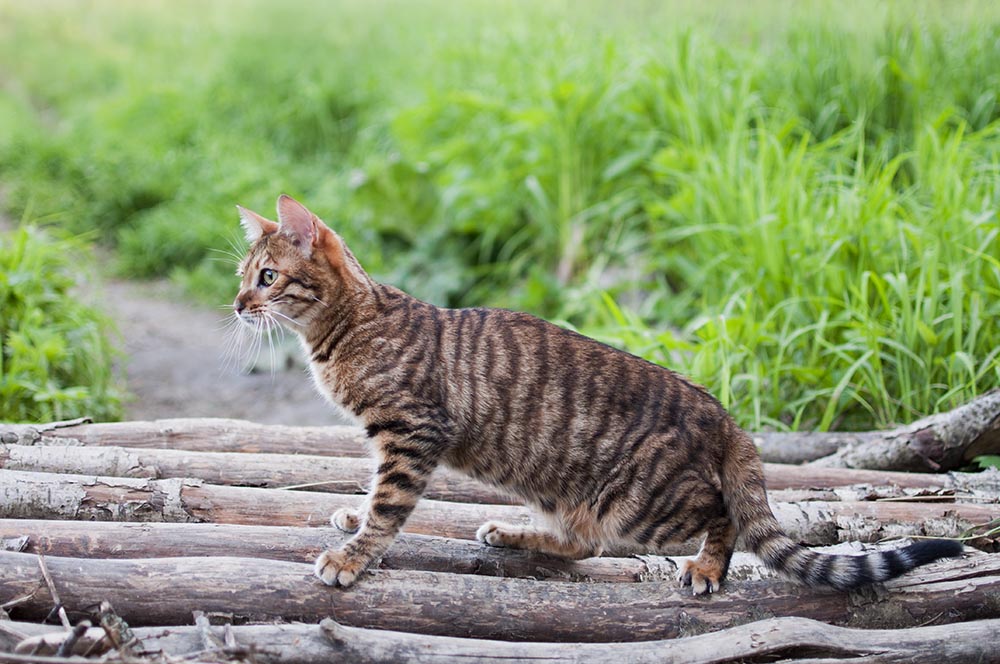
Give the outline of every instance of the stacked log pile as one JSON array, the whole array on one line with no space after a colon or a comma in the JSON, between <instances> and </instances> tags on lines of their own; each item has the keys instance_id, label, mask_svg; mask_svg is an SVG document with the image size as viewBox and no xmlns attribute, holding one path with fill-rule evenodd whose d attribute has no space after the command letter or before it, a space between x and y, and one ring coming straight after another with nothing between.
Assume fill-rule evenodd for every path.
<instances>
[{"instance_id":1,"label":"stacked log pile","mask_svg":"<svg viewBox=\"0 0 1000 664\"><path fill-rule=\"evenodd\" d=\"M346 536L327 524L335 508L359 505L372 470L360 429L278 427L212 419L96 424L83 421L0 427L0 662L131 661L369 662L483 660L714 662L737 661L1000 661L994 640L1000 626L1000 555L1000 494L1000 471L962 472L977 455L1000 453L1000 392L994 391L956 410L893 431L856 434L757 434L774 511L791 536L807 544L845 553L898 545L903 537L962 537L968 549L963 558L935 562L891 582L850 593L808 588L776 578L751 555L737 555L722 593L696 598L675 582L677 557L695 553L697 541L654 553L624 550L574 563L532 553L485 547L473 539L476 528L487 519L528 522L531 512L502 493L455 474L439 471L403 533L377 566L349 590L326 587L312 576L312 561L324 548L339 546Z\"/></svg>"}]
</instances>

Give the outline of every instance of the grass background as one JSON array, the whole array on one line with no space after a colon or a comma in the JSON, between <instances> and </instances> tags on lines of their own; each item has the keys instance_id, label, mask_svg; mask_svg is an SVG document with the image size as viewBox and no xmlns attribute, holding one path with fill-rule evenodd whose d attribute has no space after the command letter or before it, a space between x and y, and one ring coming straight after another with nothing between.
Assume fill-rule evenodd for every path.
<instances>
[{"instance_id":1,"label":"grass background","mask_svg":"<svg viewBox=\"0 0 1000 664\"><path fill-rule=\"evenodd\" d=\"M1000 383L1000 135L1000 6L990 2L682 2L388 2L267 2L260 0L24 3L0 0L0 180L8 213L83 234L116 247L117 271L135 277L170 275L198 299L215 304L230 301L236 286L226 251L239 240L234 203L267 213L280 192L296 195L341 233L372 274L441 305L499 305L531 311L692 375L719 396L746 428L877 428L952 407Z\"/></svg>"}]
</instances>

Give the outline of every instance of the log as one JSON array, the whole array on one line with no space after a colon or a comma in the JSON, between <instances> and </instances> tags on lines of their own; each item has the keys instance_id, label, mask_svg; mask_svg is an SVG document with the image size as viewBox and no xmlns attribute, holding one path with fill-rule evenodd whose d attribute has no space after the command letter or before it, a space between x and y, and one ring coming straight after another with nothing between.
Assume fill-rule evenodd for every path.
<instances>
[{"instance_id":1,"label":"log","mask_svg":"<svg viewBox=\"0 0 1000 664\"><path fill-rule=\"evenodd\" d=\"M0 470L0 518L69 519L73 520L196 523L203 522L258 525L328 526L331 513L343 507L358 509L365 498L355 495L310 493L298 491L208 485L195 480L123 478ZM523 507L500 505L489 506L422 499L407 522L407 531L473 539L476 529L485 521L495 518L514 523L530 523L530 511Z\"/></svg>"},{"instance_id":2,"label":"log","mask_svg":"<svg viewBox=\"0 0 1000 664\"><path fill-rule=\"evenodd\" d=\"M294 487L313 491L350 494L364 494L375 465L370 459L309 455L209 452L138 448L0 444L0 468L23 471L163 479L168 478L191 478L214 484L271 488ZM827 468L809 465L797 466L767 463L764 467L768 488L772 490L844 487L857 485L944 490L984 496L994 501L1000 493L1000 471L993 469L979 473L945 473L935 474ZM432 478L424 496L432 499L491 504L520 504L504 492L441 467Z\"/></svg>"},{"instance_id":3,"label":"log","mask_svg":"<svg viewBox=\"0 0 1000 664\"><path fill-rule=\"evenodd\" d=\"M755 434L754 439L765 461L787 463L813 462L824 467L853 468L923 472L938 472L962 467L978 456L1000 452L1000 389L994 389L953 410L927 417L889 431L848 433L794 433L775 436Z\"/></svg>"},{"instance_id":4,"label":"log","mask_svg":"<svg viewBox=\"0 0 1000 664\"><path fill-rule=\"evenodd\" d=\"M0 424L0 442L9 444L40 445L55 444L64 445L111 446L148 449L153 448L214 452L279 453L356 457L369 457L366 434L362 428L351 426L301 427L259 424L243 420L216 418L177 418L151 421L92 423L86 419L37 425L13 424Z\"/></svg>"},{"instance_id":5,"label":"log","mask_svg":"<svg viewBox=\"0 0 1000 664\"><path fill-rule=\"evenodd\" d=\"M24 540L18 551L70 558L111 558L115 559L196 556L212 557L231 556L311 563L323 549L341 545L349 536L334 529L219 524L131 523L0 519L0 540ZM403 533L398 536L379 564L380 569L419 570L465 574L543 579L555 581L630 582L674 579L676 562L661 556L591 558L574 562L536 553L486 546L476 541ZM730 573L746 579L762 573L754 560L733 563Z\"/></svg>"},{"instance_id":6,"label":"log","mask_svg":"<svg viewBox=\"0 0 1000 664\"><path fill-rule=\"evenodd\" d=\"M923 473L823 467L811 464L803 465L764 463L765 477L768 490L797 489L808 489L867 486L874 487L897 487L903 489L921 489L955 491L972 495L982 495L994 500L1000 493L1000 470L990 469L974 473L952 471L943 473Z\"/></svg>"},{"instance_id":7,"label":"log","mask_svg":"<svg viewBox=\"0 0 1000 664\"><path fill-rule=\"evenodd\" d=\"M24 542L16 551L72 558L106 558L117 559L195 556L215 557L236 556L311 563L324 548L339 546L348 536L333 529L326 529L218 524L116 523L0 519L0 539L9 538ZM377 565L379 569L417 570L571 582L608 582L627 583L674 580L681 558L658 555L609 556L570 561L532 552L491 547L473 541L406 533L401 533ZM743 580L769 578L776 575L750 553L736 552L729 567L729 578ZM855 541L817 548L822 552L852 555L885 548ZM698 543L687 544L688 554L695 552Z\"/></svg>"},{"instance_id":8,"label":"log","mask_svg":"<svg viewBox=\"0 0 1000 664\"><path fill-rule=\"evenodd\" d=\"M1000 557L982 556L972 559L939 561L878 587L851 593L812 589L775 580L730 582L723 593L695 598L672 582L574 584L413 571L375 571L348 589L331 588L316 580L308 564L241 558L179 558L136 560L87 560L47 557L46 564L65 609L78 618L98 601L110 601L118 614L133 626L175 624L188 621L192 608L240 622L282 620L314 621L332 615L345 625L441 635L514 640L572 642L620 642L672 638L733 626L751 619L793 616L858 627L912 627L932 619L951 622L1000 616ZM31 596L10 611L17 620L40 620L50 612L53 603L34 554L0 552L0 597Z\"/></svg>"},{"instance_id":9,"label":"log","mask_svg":"<svg viewBox=\"0 0 1000 664\"><path fill-rule=\"evenodd\" d=\"M770 660L795 661L802 657L821 658L828 662L875 662L887 664L933 661L940 664L995 661L991 643L1000 627L1000 619L987 619L948 625L925 626L894 630L880 629L868 630L833 626L805 618L786 617L761 620L712 633L675 639L622 644L575 644L571 649L560 643L542 642L517 643L410 634L404 632L350 627L325 618L319 625L258 625L232 626L228 630L237 646L220 650L224 654L239 655L251 652L259 664L323 664L342 661L363 664L434 664L445 661L489 661L495 664L525 664L539 660L580 664L626 661L636 664L675 662L698 664ZM145 652L179 657L204 651L202 632L195 626L135 628ZM57 637L64 633L57 627L15 622L11 626L37 638L47 635L50 643L58 643ZM93 627L80 640L74 652L81 653L102 637L104 631ZM220 641L225 637L224 627L209 628Z\"/></svg>"},{"instance_id":10,"label":"log","mask_svg":"<svg viewBox=\"0 0 1000 664\"><path fill-rule=\"evenodd\" d=\"M961 467L979 455L1000 453L1000 390L992 390L955 409L925 418L893 430L880 432L792 433L761 432L753 434L764 461L796 464L832 456L845 447L844 454L826 461L827 465L888 470L943 471ZM36 425L0 424L0 442L11 444L63 444L176 449L196 451L290 453L360 457L367 456L365 434L362 428L347 426L317 427L295 427L257 424L241 420L204 418L182 418L118 423L91 423L82 420Z\"/></svg>"},{"instance_id":11,"label":"log","mask_svg":"<svg viewBox=\"0 0 1000 664\"><path fill-rule=\"evenodd\" d=\"M18 445L0 444L0 468L23 471L163 479L168 478L198 479L211 484L273 488L295 487L313 491L348 494L365 494L375 468L374 462L366 458L306 455L213 452L113 447L88 447L64 445ZM520 503L508 494L441 467L432 477L424 496L429 498L458 502L513 505Z\"/></svg>"},{"instance_id":12,"label":"log","mask_svg":"<svg viewBox=\"0 0 1000 664\"><path fill-rule=\"evenodd\" d=\"M99 477L0 470L0 518L14 518L195 523L204 522L252 525L327 526L329 515L341 507L358 509L364 500L361 496L208 485L179 479L160 480ZM833 544L842 541L876 541L888 538L916 536L952 537L1000 517L1000 505L955 503L947 504L876 501L806 501L795 503L771 503L777 520L791 537L810 545ZM531 511L523 507L499 505L487 506L422 499L405 525L408 532L471 539L482 522L493 519L514 523L531 523ZM989 549L996 542L989 540L971 544ZM687 546L667 549L668 553L687 553Z\"/></svg>"}]
</instances>

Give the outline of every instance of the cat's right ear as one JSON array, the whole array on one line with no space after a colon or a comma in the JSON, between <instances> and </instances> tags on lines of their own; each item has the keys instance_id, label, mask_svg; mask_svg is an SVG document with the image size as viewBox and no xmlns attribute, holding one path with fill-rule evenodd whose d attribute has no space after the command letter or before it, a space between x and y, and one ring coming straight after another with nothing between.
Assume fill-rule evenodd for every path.
<instances>
[{"instance_id":1,"label":"cat's right ear","mask_svg":"<svg viewBox=\"0 0 1000 664\"><path fill-rule=\"evenodd\" d=\"M258 214L241 206L236 205L240 217L240 221L245 233L247 241L252 244L258 240L264 235L272 233L277 231L279 227L276 222L269 220Z\"/></svg>"}]
</instances>

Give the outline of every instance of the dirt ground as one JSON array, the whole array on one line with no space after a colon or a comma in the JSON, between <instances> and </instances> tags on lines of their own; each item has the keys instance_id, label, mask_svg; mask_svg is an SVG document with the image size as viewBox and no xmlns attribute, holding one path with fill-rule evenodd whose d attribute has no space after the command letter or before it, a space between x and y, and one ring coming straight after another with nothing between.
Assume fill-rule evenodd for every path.
<instances>
[{"instance_id":1,"label":"dirt ground","mask_svg":"<svg viewBox=\"0 0 1000 664\"><path fill-rule=\"evenodd\" d=\"M185 417L223 417L247 419L263 423L295 425L324 425L345 423L338 413L320 397L300 357L301 352L288 334L282 360L294 357L299 360L291 367L281 366L271 372L269 365L254 373L247 373L226 362L227 337L223 327L228 311L191 304L178 288L165 281L133 282L104 278L93 273L82 274L81 292L83 296L105 311L115 322L121 337L118 344L124 352L120 369L124 372L129 397L122 417L127 420L140 420ZM17 224L0 213L0 232L12 231ZM106 249L95 249L99 262L112 261ZM0 201L6 194L0 184ZM266 345L262 358L267 359Z\"/></svg>"},{"instance_id":2,"label":"dirt ground","mask_svg":"<svg viewBox=\"0 0 1000 664\"><path fill-rule=\"evenodd\" d=\"M123 365L131 398L125 405L124 419L132 420L184 417L227 417L247 419L258 422L293 425L322 425L343 423L334 409L319 396L301 360L290 368L281 367L272 373L267 366L253 373L245 373L225 363L227 344L224 321L228 312L189 304L177 288L166 282L141 283L121 281L106 281L97 286L93 295L96 303L108 313L118 326L125 355ZM288 343L287 356L301 354L296 343ZM261 356L266 359L267 344Z\"/></svg>"}]
</instances>

